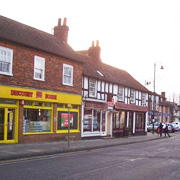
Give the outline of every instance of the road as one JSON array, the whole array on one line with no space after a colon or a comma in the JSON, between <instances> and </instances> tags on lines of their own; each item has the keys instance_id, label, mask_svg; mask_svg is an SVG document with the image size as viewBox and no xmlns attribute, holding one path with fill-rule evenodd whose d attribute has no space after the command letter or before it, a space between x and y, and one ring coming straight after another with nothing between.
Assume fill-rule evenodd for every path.
<instances>
[{"instance_id":1,"label":"road","mask_svg":"<svg viewBox=\"0 0 180 180\"><path fill-rule=\"evenodd\" d=\"M173 180L180 180L180 133L179 131L176 136L169 138L162 138L158 140L121 146L117 147L105 148L96 150L84 151L79 152L62 154L50 156L12 161L0 162L0 180L57 180L55 179L64 180L101 180L99 179L108 180Z\"/></svg>"}]
</instances>

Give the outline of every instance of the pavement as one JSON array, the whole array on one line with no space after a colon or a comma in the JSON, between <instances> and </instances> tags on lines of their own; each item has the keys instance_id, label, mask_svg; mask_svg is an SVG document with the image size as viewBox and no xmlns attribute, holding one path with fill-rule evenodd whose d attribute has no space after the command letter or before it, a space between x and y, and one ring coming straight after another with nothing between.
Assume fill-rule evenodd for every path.
<instances>
[{"instance_id":1,"label":"pavement","mask_svg":"<svg viewBox=\"0 0 180 180\"><path fill-rule=\"evenodd\" d=\"M136 143L163 139L161 138L160 138L158 134L149 132L148 131L147 135L136 136L132 136L121 138L106 138L82 140L74 141L70 141L70 147L68 147L68 141L62 141L38 143L15 144L0 144L0 161L12 160L24 158L28 158L41 156L58 154L72 152L102 148L131 144ZM171 133L171 137L176 136L177 133Z\"/></svg>"}]
</instances>

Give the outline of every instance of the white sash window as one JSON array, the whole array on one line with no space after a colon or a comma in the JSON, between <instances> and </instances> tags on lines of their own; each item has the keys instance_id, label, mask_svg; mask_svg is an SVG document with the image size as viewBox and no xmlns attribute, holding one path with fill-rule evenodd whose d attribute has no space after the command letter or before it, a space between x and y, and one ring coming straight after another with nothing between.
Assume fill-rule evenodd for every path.
<instances>
[{"instance_id":1,"label":"white sash window","mask_svg":"<svg viewBox=\"0 0 180 180\"><path fill-rule=\"evenodd\" d=\"M131 104L134 104L135 102L135 90L132 90L131 88L130 99Z\"/></svg>"},{"instance_id":2,"label":"white sash window","mask_svg":"<svg viewBox=\"0 0 180 180\"><path fill-rule=\"evenodd\" d=\"M44 81L45 67L45 58L39 57L40 56L35 56L34 59L34 79L39 80L40 80Z\"/></svg>"},{"instance_id":3,"label":"white sash window","mask_svg":"<svg viewBox=\"0 0 180 180\"><path fill-rule=\"evenodd\" d=\"M13 50L8 48L5 48L0 46L0 74L8 75L12 75L12 71L13 55Z\"/></svg>"},{"instance_id":4,"label":"white sash window","mask_svg":"<svg viewBox=\"0 0 180 180\"><path fill-rule=\"evenodd\" d=\"M73 86L73 66L65 64L63 64L63 84L66 85Z\"/></svg>"},{"instance_id":5,"label":"white sash window","mask_svg":"<svg viewBox=\"0 0 180 180\"><path fill-rule=\"evenodd\" d=\"M92 79L89 79L89 97L96 97L97 91L97 84L96 80Z\"/></svg>"},{"instance_id":6,"label":"white sash window","mask_svg":"<svg viewBox=\"0 0 180 180\"><path fill-rule=\"evenodd\" d=\"M123 103L124 99L124 87L123 86L119 86L119 87L117 95L118 101L122 101Z\"/></svg>"}]
</instances>

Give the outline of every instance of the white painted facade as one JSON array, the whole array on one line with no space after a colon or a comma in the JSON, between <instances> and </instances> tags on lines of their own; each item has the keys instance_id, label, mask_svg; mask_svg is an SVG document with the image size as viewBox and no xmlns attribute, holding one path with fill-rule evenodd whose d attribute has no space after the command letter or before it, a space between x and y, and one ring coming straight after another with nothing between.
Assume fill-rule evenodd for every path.
<instances>
[{"instance_id":1,"label":"white painted facade","mask_svg":"<svg viewBox=\"0 0 180 180\"><path fill-rule=\"evenodd\" d=\"M137 109L140 107L148 107L148 92L142 92L138 90L128 87L124 87L124 86L91 78L83 77L82 84L82 108L81 133L81 137L102 136L113 136L113 119L114 113L119 112L115 107L116 104L119 103L127 105L135 105ZM136 113L137 112L133 111L133 125L132 130L133 134L135 133L136 129L135 130L136 118ZM130 123L129 122L129 116L130 118L129 112L133 110L127 110L126 108L126 127L128 128ZM148 113L144 111L145 117L144 128L144 132L147 132L147 128L146 126L148 117ZM112 101L108 103L108 96L112 94ZM98 125L93 123L95 120L92 119L98 119L99 116ZM95 126L99 127L96 130Z\"/></svg>"}]
</instances>

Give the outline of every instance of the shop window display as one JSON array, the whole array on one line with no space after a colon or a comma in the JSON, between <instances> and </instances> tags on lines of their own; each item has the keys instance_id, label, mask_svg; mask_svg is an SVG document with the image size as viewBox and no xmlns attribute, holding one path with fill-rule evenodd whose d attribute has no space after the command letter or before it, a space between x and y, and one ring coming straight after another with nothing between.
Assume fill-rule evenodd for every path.
<instances>
[{"instance_id":1,"label":"shop window display","mask_svg":"<svg viewBox=\"0 0 180 180\"><path fill-rule=\"evenodd\" d=\"M94 110L93 119L93 131L100 131L100 111Z\"/></svg>"},{"instance_id":2,"label":"shop window display","mask_svg":"<svg viewBox=\"0 0 180 180\"><path fill-rule=\"evenodd\" d=\"M92 131L92 110L85 110L84 113L83 127L84 131Z\"/></svg>"},{"instance_id":3,"label":"shop window display","mask_svg":"<svg viewBox=\"0 0 180 180\"><path fill-rule=\"evenodd\" d=\"M68 130L68 119L69 117L70 125L70 129L77 129L78 127L78 113L76 112L70 112L68 115L68 111L58 111L58 125L57 129L60 130Z\"/></svg>"},{"instance_id":4,"label":"shop window display","mask_svg":"<svg viewBox=\"0 0 180 180\"><path fill-rule=\"evenodd\" d=\"M51 130L51 110L41 109L26 109L25 107L24 111L24 115L23 128L23 132L25 133L29 133L46 132L50 132Z\"/></svg>"},{"instance_id":5,"label":"shop window display","mask_svg":"<svg viewBox=\"0 0 180 180\"><path fill-rule=\"evenodd\" d=\"M124 111L120 112L122 111L114 113L113 120L113 126L114 130L116 130L123 129L125 126L125 112Z\"/></svg>"},{"instance_id":6,"label":"shop window display","mask_svg":"<svg viewBox=\"0 0 180 180\"><path fill-rule=\"evenodd\" d=\"M84 112L83 128L84 132L93 132L98 131L99 133L100 129L101 115L101 111L95 110L87 110L87 108ZM104 127L103 131L105 128L105 114L102 115L104 120L103 123L104 121L104 126L102 127Z\"/></svg>"},{"instance_id":7,"label":"shop window display","mask_svg":"<svg viewBox=\"0 0 180 180\"><path fill-rule=\"evenodd\" d=\"M136 129L144 129L145 125L145 117L144 113L136 113Z\"/></svg>"}]
</instances>

